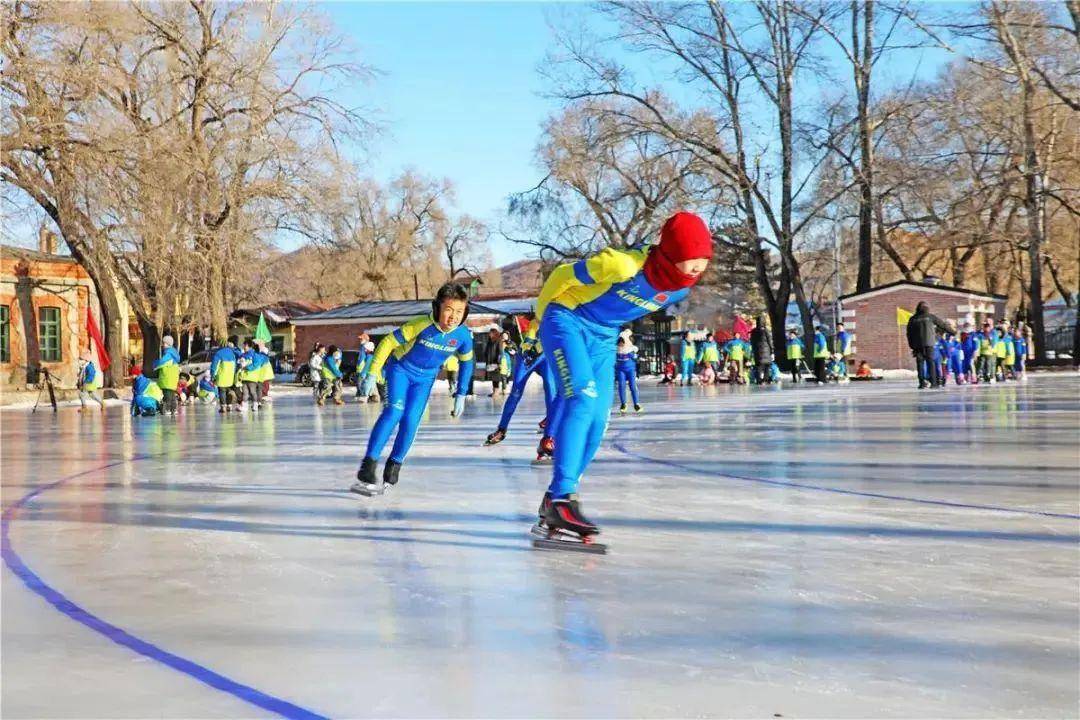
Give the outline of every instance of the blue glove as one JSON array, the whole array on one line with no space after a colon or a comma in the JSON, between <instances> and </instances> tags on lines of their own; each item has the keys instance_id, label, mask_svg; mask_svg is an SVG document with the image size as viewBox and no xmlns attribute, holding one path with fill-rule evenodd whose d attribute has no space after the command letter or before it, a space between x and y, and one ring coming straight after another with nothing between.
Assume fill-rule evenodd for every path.
<instances>
[{"instance_id":1,"label":"blue glove","mask_svg":"<svg viewBox=\"0 0 1080 720\"><path fill-rule=\"evenodd\" d=\"M453 409L451 411L451 417L458 417L462 416L465 406L465 396L458 394L455 398Z\"/></svg>"},{"instance_id":2,"label":"blue glove","mask_svg":"<svg viewBox=\"0 0 1080 720\"><path fill-rule=\"evenodd\" d=\"M374 392L376 385L376 379L373 374L368 374L363 380L360 393L361 397L370 397Z\"/></svg>"}]
</instances>

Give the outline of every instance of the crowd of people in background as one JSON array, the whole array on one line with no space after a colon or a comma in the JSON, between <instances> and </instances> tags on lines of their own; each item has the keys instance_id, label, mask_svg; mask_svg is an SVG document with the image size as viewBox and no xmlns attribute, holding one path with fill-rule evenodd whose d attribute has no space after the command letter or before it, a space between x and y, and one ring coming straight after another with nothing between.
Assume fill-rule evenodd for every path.
<instances>
[{"instance_id":1,"label":"crowd of people in background","mask_svg":"<svg viewBox=\"0 0 1080 720\"><path fill-rule=\"evenodd\" d=\"M184 371L172 336L162 337L161 352L150 377L134 368L132 415L177 414L179 407L192 403L217 404L219 413L256 411L267 402L274 371L264 342L231 338L212 354L210 368L194 377ZM919 304L907 325L907 339L916 363L919 389L941 387L951 380L955 384L993 383L1023 379L1029 346L1023 326L986 318L979 327L968 322L960 331L932 314L925 302ZM725 382L735 385L780 383L782 377L765 317L750 321L750 332L738 331L721 344L714 333L683 331L676 341L677 352L662 360L660 384L707 385ZM788 330L783 355L794 383L802 382L805 376L817 383L880 379L866 361L854 361L852 336L840 322L831 338L824 326L818 324L808 346L795 327ZM344 404L346 375L340 347L315 342L303 372L308 374L316 406ZM487 381L491 381L491 397L508 394L517 382L518 355L522 352L506 329L491 327L482 356ZM627 327L616 341L615 378L621 412L642 411L638 387L639 352ZM358 334L354 380L357 402L380 402L385 395L385 385L368 382L376 347L366 332ZM77 384L82 412L95 402L103 412L102 373L87 353L81 354ZM451 353L442 369L452 397L458 394L458 359ZM473 395L472 379L464 394Z\"/></svg>"},{"instance_id":2,"label":"crowd of people in background","mask_svg":"<svg viewBox=\"0 0 1080 720\"><path fill-rule=\"evenodd\" d=\"M988 317L978 329L971 323L966 324L959 335L954 327L933 315L926 303L919 303L907 327L908 344L915 358L920 389L944 387L951 375L954 385L990 383L1024 379L1028 345L1023 326L1013 327L1007 319L996 321Z\"/></svg>"},{"instance_id":3,"label":"crowd of people in background","mask_svg":"<svg viewBox=\"0 0 1080 720\"><path fill-rule=\"evenodd\" d=\"M131 414L135 416L176 415L180 407L194 403L217 404L219 413L240 412L246 408L255 413L268 402L274 372L265 344L258 340L245 340L241 344L237 336L230 336L225 344L213 353L209 368L195 376L183 371L181 358L174 345L174 339L167 334L162 339L160 356L152 367L154 378L142 373L142 368L135 368L132 384ZM85 409L87 397L102 402L95 394L100 386L95 380L99 372L88 357L80 372L80 398Z\"/></svg>"}]
</instances>

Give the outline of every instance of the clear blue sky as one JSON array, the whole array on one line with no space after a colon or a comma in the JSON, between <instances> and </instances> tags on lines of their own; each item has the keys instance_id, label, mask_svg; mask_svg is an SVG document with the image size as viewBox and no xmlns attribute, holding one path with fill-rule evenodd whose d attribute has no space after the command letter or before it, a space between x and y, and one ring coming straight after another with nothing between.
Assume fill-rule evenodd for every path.
<instances>
[{"instance_id":1,"label":"clear blue sky","mask_svg":"<svg viewBox=\"0 0 1080 720\"><path fill-rule=\"evenodd\" d=\"M339 30L358 47L363 60L382 71L365 103L379 108L387 132L373 141L370 174L385 180L410 165L426 175L450 178L457 186L458 208L495 225L504 213L506 195L532 187L543 176L532 159L542 120L558 105L542 96L543 82L537 70L549 46L549 34L543 3L364 3L342 2L322 5ZM521 258L523 249L496 241L491 248L497 265Z\"/></svg>"},{"instance_id":2,"label":"clear blue sky","mask_svg":"<svg viewBox=\"0 0 1080 720\"><path fill-rule=\"evenodd\" d=\"M372 141L365 171L384 181L409 166L429 176L451 178L458 190L458 210L477 216L496 229L505 216L506 195L532 187L543 175L533 158L543 119L558 108L558 101L543 97L545 82L537 71L554 42L549 20L560 21L567 12L580 21L594 22L586 6L572 3L490 2L330 2L320 5L341 32L357 47L361 60L379 69L380 77L359 97L365 106L378 107L386 132ZM879 66L879 79L889 84L908 82L912 73L928 79L948 57L940 51L917 50L898 53ZM822 93L834 93L849 82L847 74L829 79L804 78L804 98L817 96L812 87L819 84ZM496 265L521 259L524 248L495 239L491 245ZM666 74L656 65L623 53L620 59L655 81ZM693 102L694 92L668 84L667 91L684 101ZM823 42L824 51L843 73L842 56ZM765 126L771 125L771 115L762 119Z\"/></svg>"}]
</instances>

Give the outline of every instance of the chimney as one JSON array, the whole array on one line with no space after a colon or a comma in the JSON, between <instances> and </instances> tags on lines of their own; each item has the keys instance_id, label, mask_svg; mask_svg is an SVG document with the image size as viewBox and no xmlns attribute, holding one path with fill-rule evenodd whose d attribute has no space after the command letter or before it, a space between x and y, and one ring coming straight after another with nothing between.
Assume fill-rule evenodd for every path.
<instances>
[{"instance_id":1,"label":"chimney","mask_svg":"<svg viewBox=\"0 0 1080 720\"><path fill-rule=\"evenodd\" d=\"M58 240L56 235L45 227L39 228L39 236L38 249L40 253L51 255L57 254Z\"/></svg>"}]
</instances>

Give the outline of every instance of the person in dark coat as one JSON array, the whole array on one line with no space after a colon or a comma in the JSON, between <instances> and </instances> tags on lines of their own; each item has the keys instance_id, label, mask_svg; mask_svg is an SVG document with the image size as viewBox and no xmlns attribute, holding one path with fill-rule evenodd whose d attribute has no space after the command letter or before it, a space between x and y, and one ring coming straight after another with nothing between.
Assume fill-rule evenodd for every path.
<instances>
[{"instance_id":1,"label":"person in dark coat","mask_svg":"<svg viewBox=\"0 0 1080 720\"><path fill-rule=\"evenodd\" d=\"M750 333L750 341L754 363L754 370L757 384L763 384L769 381L770 367L773 361L773 349L769 330L766 324L765 315L757 318L755 326Z\"/></svg>"},{"instance_id":2,"label":"person in dark coat","mask_svg":"<svg viewBox=\"0 0 1080 720\"><path fill-rule=\"evenodd\" d=\"M919 302L913 315L909 320L907 327L907 339L916 361L920 389L939 386L939 370L935 359L934 348L937 342L937 331L955 333L955 329L931 313L926 302Z\"/></svg>"}]
</instances>

